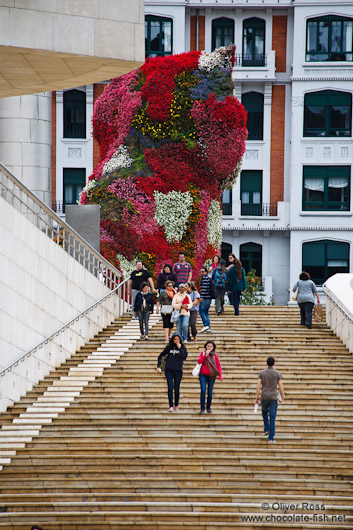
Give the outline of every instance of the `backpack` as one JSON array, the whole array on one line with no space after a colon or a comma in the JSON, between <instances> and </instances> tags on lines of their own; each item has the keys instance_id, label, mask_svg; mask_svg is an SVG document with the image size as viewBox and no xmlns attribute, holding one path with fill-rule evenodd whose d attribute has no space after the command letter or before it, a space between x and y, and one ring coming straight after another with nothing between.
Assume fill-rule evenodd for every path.
<instances>
[{"instance_id":1,"label":"backpack","mask_svg":"<svg viewBox=\"0 0 353 530\"><path fill-rule=\"evenodd\" d=\"M226 284L226 274L218 270L216 270L215 277L215 285L218 289L222 289L225 288Z\"/></svg>"}]
</instances>

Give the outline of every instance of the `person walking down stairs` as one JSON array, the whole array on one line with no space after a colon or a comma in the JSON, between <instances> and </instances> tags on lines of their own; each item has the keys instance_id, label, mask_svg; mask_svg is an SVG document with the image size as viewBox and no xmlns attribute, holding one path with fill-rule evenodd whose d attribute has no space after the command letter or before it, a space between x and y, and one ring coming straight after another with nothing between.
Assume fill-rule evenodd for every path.
<instances>
[{"instance_id":1,"label":"person walking down stairs","mask_svg":"<svg viewBox=\"0 0 353 530\"><path fill-rule=\"evenodd\" d=\"M141 337L139 338L148 340L149 326L149 318L151 314L153 314L154 303L153 296L149 291L149 287L147 283L143 282L140 287L140 289L135 299L134 308L134 312L136 312L139 320Z\"/></svg>"},{"instance_id":2,"label":"person walking down stairs","mask_svg":"<svg viewBox=\"0 0 353 530\"><path fill-rule=\"evenodd\" d=\"M218 267L213 270L212 277L212 284L214 292L215 302L215 306L216 314L219 315L224 312L224 295L228 289L229 277L229 271L225 268L226 262L222 258Z\"/></svg>"},{"instance_id":3,"label":"person walking down stairs","mask_svg":"<svg viewBox=\"0 0 353 530\"><path fill-rule=\"evenodd\" d=\"M181 336L179 332L175 332L172 336L169 343L159 355L157 363L157 372L162 373L162 360L164 357L165 363L165 376L167 381L169 406L169 412L179 412L180 385L183 373L183 362L187 357L188 353Z\"/></svg>"},{"instance_id":4,"label":"person walking down stairs","mask_svg":"<svg viewBox=\"0 0 353 530\"><path fill-rule=\"evenodd\" d=\"M213 389L217 376L221 381L223 380L221 363L216 352L216 346L214 341L206 341L204 348L199 357L198 362L201 366L199 377L200 385L200 414L205 414L205 408L206 388L207 386L207 403L206 407L207 413L212 413L211 405L212 403Z\"/></svg>"},{"instance_id":5,"label":"person walking down stairs","mask_svg":"<svg viewBox=\"0 0 353 530\"><path fill-rule=\"evenodd\" d=\"M202 320L204 326L201 330L201 333L207 332L211 332L209 312L210 307L212 299L212 290L211 279L208 275L205 267L202 267L200 273L201 273L200 294L200 298L199 313Z\"/></svg>"},{"instance_id":6,"label":"person walking down stairs","mask_svg":"<svg viewBox=\"0 0 353 530\"><path fill-rule=\"evenodd\" d=\"M264 426L264 431L263 435L268 437L268 442L274 443L275 431L275 423L277 411L278 399L278 386L282 403L284 400L284 391L281 373L274 368L275 360L273 357L268 357L267 362L267 368L261 371L258 377L256 392L256 399L255 404L258 404L260 390L261 388L261 403Z\"/></svg>"}]
</instances>

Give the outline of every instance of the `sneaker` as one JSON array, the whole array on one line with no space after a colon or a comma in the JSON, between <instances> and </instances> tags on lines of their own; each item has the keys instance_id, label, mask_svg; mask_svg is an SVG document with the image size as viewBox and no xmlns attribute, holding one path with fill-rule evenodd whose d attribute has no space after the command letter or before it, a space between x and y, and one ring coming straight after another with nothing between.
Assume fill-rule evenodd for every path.
<instances>
[{"instance_id":1,"label":"sneaker","mask_svg":"<svg viewBox=\"0 0 353 530\"><path fill-rule=\"evenodd\" d=\"M200 414L205 414L205 410L203 409L201 409L199 413Z\"/></svg>"},{"instance_id":2,"label":"sneaker","mask_svg":"<svg viewBox=\"0 0 353 530\"><path fill-rule=\"evenodd\" d=\"M132 316L131 321L135 321L139 319L138 318L137 316Z\"/></svg>"},{"instance_id":3,"label":"sneaker","mask_svg":"<svg viewBox=\"0 0 353 530\"><path fill-rule=\"evenodd\" d=\"M145 340L149 340L149 338L146 334L145 339Z\"/></svg>"},{"instance_id":4,"label":"sneaker","mask_svg":"<svg viewBox=\"0 0 353 530\"><path fill-rule=\"evenodd\" d=\"M169 412L174 412L174 407L170 407L168 411Z\"/></svg>"},{"instance_id":5,"label":"sneaker","mask_svg":"<svg viewBox=\"0 0 353 530\"><path fill-rule=\"evenodd\" d=\"M145 337L146 336L142 335L141 334L140 339L144 339Z\"/></svg>"},{"instance_id":6,"label":"sneaker","mask_svg":"<svg viewBox=\"0 0 353 530\"><path fill-rule=\"evenodd\" d=\"M192 339L196 342L197 341L197 337L195 337Z\"/></svg>"},{"instance_id":7,"label":"sneaker","mask_svg":"<svg viewBox=\"0 0 353 530\"><path fill-rule=\"evenodd\" d=\"M261 436L267 436L268 438L269 432L270 431L264 431Z\"/></svg>"},{"instance_id":8,"label":"sneaker","mask_svg":"<svg viewBox=\"0 0 353 530\"><path fill-rule=\"evenodd\" d=\"M211 414L212 413L212 409L210 408L208 408L207 411L207 413Z\"/></svg>"},{"instance_id":9,"label":"sneaker","mask_svg":"<svg viewBox=\"0 0 353 530\"><path fill-rule=\"evenodd\" d=\"M268 443L276 443L275 440L268 440Z\"/></svg>"},{"instance_id":10,"label":"sneaker","mask_svg":"<svg viewBox=\"0 0 353 530\"><path fill-rule=\"evenodd\" d=\"M175 406L174 409L175 412L179 412L179 406Z\"/></svg>"},{"instance_id":11,"label":"sneaker","mask_svg":"<svg viewBox=\"0 0 353 530\"><path fill-rule=\"evenodd\" d=\"M205 332L210 330L209 326L204 326L200 332L201 333Z\"/></svg>"},{"instance_id":12,"label":"sneaker","mask_svg":"<svg viewBox=\"0 0 353 530\"><path fill-rule=\"evenodd\" d=\"M213 330L210 328L208 328L207 332L212 333L213 333Z\"/></svg>"}]
</instances>

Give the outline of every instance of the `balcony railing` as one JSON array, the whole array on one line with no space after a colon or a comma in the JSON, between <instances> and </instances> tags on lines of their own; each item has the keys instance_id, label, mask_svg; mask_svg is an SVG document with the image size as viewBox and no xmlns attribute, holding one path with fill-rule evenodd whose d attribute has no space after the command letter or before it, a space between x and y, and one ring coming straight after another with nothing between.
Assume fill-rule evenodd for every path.
<instances>
[{"instance_id":1,"label":"balcony railing","mask_svg":"<svg viewBox=\"0 0 353 530\"><path fill-rule=\"evenodd\" d=\"M52 204L52 209L55 213L60 214L65 214L65 206L68 205L76 205L77 203L77 201L72 202L58 201L53 201Z\"/></svg>"},{"instance_id":2,"label":"balcony railing","mask_svg":"<svg viewBox=\"0 0 353 530\"><path fill-rule=\"evenodd\" d=\"M222 209L223 215L232 215L232 203L222 203Z\"/></svg>"},{"instance_id":3,"label":"balcony railing","mask_svg":"<svg viewBox=\"0 0 353 530\"><path fill-rule=\"evenodd\" d=\"M233 66L250 67L263 67L267 66L267 55L265 54L256 54L254 55L250 54L246 55L240 54L235 54L235 65Z\"/></svg>"},{"instance_id":4,"label":"balcony railing","mask_svg":"<svg viewBox=\"0 0 353 530\"><path fill-rule=\"evenodd\" d=\"M241 203L241 215L246 216L277 216L277 203L273 203L251 204L247 204Z\"/></svg>"}]
</instances>

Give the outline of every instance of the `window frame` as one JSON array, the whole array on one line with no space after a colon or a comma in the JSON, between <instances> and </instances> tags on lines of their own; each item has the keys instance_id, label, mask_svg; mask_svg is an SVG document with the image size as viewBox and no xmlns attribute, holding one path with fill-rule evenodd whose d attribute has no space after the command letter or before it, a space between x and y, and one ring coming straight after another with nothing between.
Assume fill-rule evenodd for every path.
<instances>
[{"instance_id":1,"label":"window frame","mask_svg":"<svg viewBox=\"0 0 353 530\"><path fill-rule=\"evenodd\" d=\"M256 17L252 17L243 20L242 31L242 66L261 67L265 67L266 45L266 20ZM251 50L251 54L245 54L245 50L246 30L251 28L254 30L263 30L263 35L261 35L263 38L263 53L256 57L256 45L255 43L256 31L254 31L254 38L252 39Z\"/></svg>"},{"instance_id":2,"label":"window frame","mask_svg":"<svg viewBox=\"0 0 353 530\"><path fill-rule=\"evenodd\" d=\"M63 91L63 138L68 139L86 139L87 135L86 129L87 123L87 119L86 92L81 90L74 89L70 90ZM78 119L77 120L79 111L83 111L83 121L81 124Z\"/></svg>"},{"instance_id":3,"label":"window frame","mask_svg":"<svg viewBox=\"0 0 353 530\"><path fill-rule=\"evenodd\" d=\"M346 212L350 211L351 179L351 170L350 166L303 166L302 195L302 212L332 212L336 211ZM347 201L329 201L329 178L339 178L348 178L348 197ZM310 201L305 198L306 189L305 186L305 179L324 179L324 192L323 201Z\"/></svg>"},{"instance_id":4,"label":"window frame","mask_svg":"<svg viewBox=\"0 0 353 530\"><path fill-rule=\"evenodd\" d=\"M222 211L222 215L232 215L232 188L233 187L229 188L222 194L221 199ZM229 192L229 199L228 201L224 201L223 199L224 195L227 192Z\"/></svg>"},{"instance_id":5,"label":"window frame","mask_svg":"<svg viewBox=\"0 0 353 530\"><path fill-rule=\"evenodd\" d=\"M263 251L263 247L261 244L252 242L247 242L240 245L239 250L239 258L245 270L247 275L253 268L256 272L256 276L262 278L262 271ZM259 255L255 260L260 260L260 264L259 269L253 266L253 261L254 261L253 255L257 251ZM251 257L244 258L243 252L247 252ZM245 264L249 258L249 265L247 268ZM250 248L255 247L255 251Z\"/></svg>"},{"instance_id":6,"label":"window frame","mask_svg":"<svg viewBox=\"0 0 353 530\"><path fill-rule=\"evenodd\" d=\"M309 92L304 95L303 133L303 137L341 137L348 138L352 136L352 94L353 93L335 90L319 90L321 91ZM331 126L331 116L332 110L335 106L350 107L350 113L349 128L345 129L341 129ZM325 108L325 127L323 128L308 127L307 109L311 106L321 106ZM349 134L336 134L340 131L344 131Z\"/></svg>"},{"instance_id":7,"label":"window frame","mask_svg":"<svg viewBox=\"0 0 353 530\"><path fill-rule=\"evenodd\" d=\"M169 17L164 17L153 15L145 15L145 57L160 57L169 56L173 54L173 19ZM171 24L171 48L170 52L166 52L162 47L163 44L162 39L162 24L167 22ZM151 50L151 27L150 22L160 22L159 35L159 51Z\"/></svg>"},{"instance_id":8,"label":"window frame","mask_svg":"<svg viewBox=\"0 0 353 530\"><path fill-rule=\"evenodd\" d=\"M242 94L242 103L244 107L248 114L247 124L248 134L247 141L263 141L263 135L264 113L264 94L257 92L253 91L249 91ZM258 123L262 124L258 128L259 132L261 128L261 131L258 137L256 137L256 124ZM246 100L250 95L254 100L247 103ZM261 114L261 118L257 116L254 114ZM251 132L253 127L253 133Z\"/></svg>"},{"instance_id":9,"label":"window frame","mask_svg":"<svg viewBox=\"0 0 353 530\"><path fill-rule=\"evenodd\" d=\"M336 271L329 272L330 267L334 269L333 265L329 266L329 255L336 257L336 261L340 261L337 258L337 247L341 247L339 254L341 254L339 257L341 261L347 261L347 267L338 267L336 264L336 268L346 268L348 273L350 269L350 243L341 241L323 239L323 240L304 242L302 245L302 270L307 271L316 285L321 285L331 276L336 273ZM305 262L305 253L308 254L309 252L313 253L318 261L315 265ZM318 268L323 268L323 274L320 276L316 276L312 269L315 267ZM322 255L324 255L323 264L319 263ZM341 259L343 254L346 254L345 258ZM312 248L308 249L310 245ZM344 271L337 271L342 272Z\"/></svg>"},{"instance_id":10,"label":"window frame","mask_svg":"<svg viewBox=\"0 0 353 530\"><path fill-rule=\"evenodd\" d=\"M336 62L334 61L350 62L353 60L353 31L352 34L352 39L351 50L342 50L344 38L343 27L344 22L353 22L353 18L333 15L325 15L327 16L312 17L306 20L306 31L305 62ZM331 51L332 41L332 22L341 22L341 51ZM320 26L320 22L328 22L327 43L327 51L320 51L319 46L320 48L319 38L320 34L319 30ZM309 25L315 23L316 25L316 47L313 51L308 50L309 44ZM349 54L352 55L350 59L342 57ZM319 56L328 55L327 59ZM314 55L317 58L313 58Z\"/></svg>"},{"instance_id":11,"label":"window frame","mask_svg":"<svg viewBox=\"0 0 353 530\"><path fill-rule=\"evenodd\" d=\"M240 190L241 212L241 216L262 216L262 205L263 183L263 174L262 170L242 170L240 177ZM253 193L260 193L260 202L253 203ZM243 193L249 193L249 202L247 203L243 202ZM257 184L260 183L260 186Z\"/></svg>"},{"instance_id":12,"label":"window frame","mask_svg":"<svg viewBox=\"0 0 353 530\"><path fill-rule=\"evenodd\" d=\"M216 46L216 40L217 36L215 30L217 27L222 29L221 40L222 41L220 45L221 46L225 46L231 43L234 43L234 38L235 24L234 19L227 17L220 17L212 20L212 27L211 31L212 39L212 51L219 47L219 46ZM224 28L228 28L226 27L231 28L232 37L229 43L225 43L225 39Z\"/></svg>"},{"instance_id":13,"label":"window frame","mask_svg":"<svg viewBox=\"0 0 353 530\"><path fill-rule=\"evenodd\" d=\"M65 167L67 168L63 168L63 213L65 213L65 206L77 204L77 200L79 199L79 195L82 190L86 184L86 168L69 168ZM68 186L72 186L73 190L73 199L70 203L66 199L66 191Z\"/></svg>"}]
</instances>

